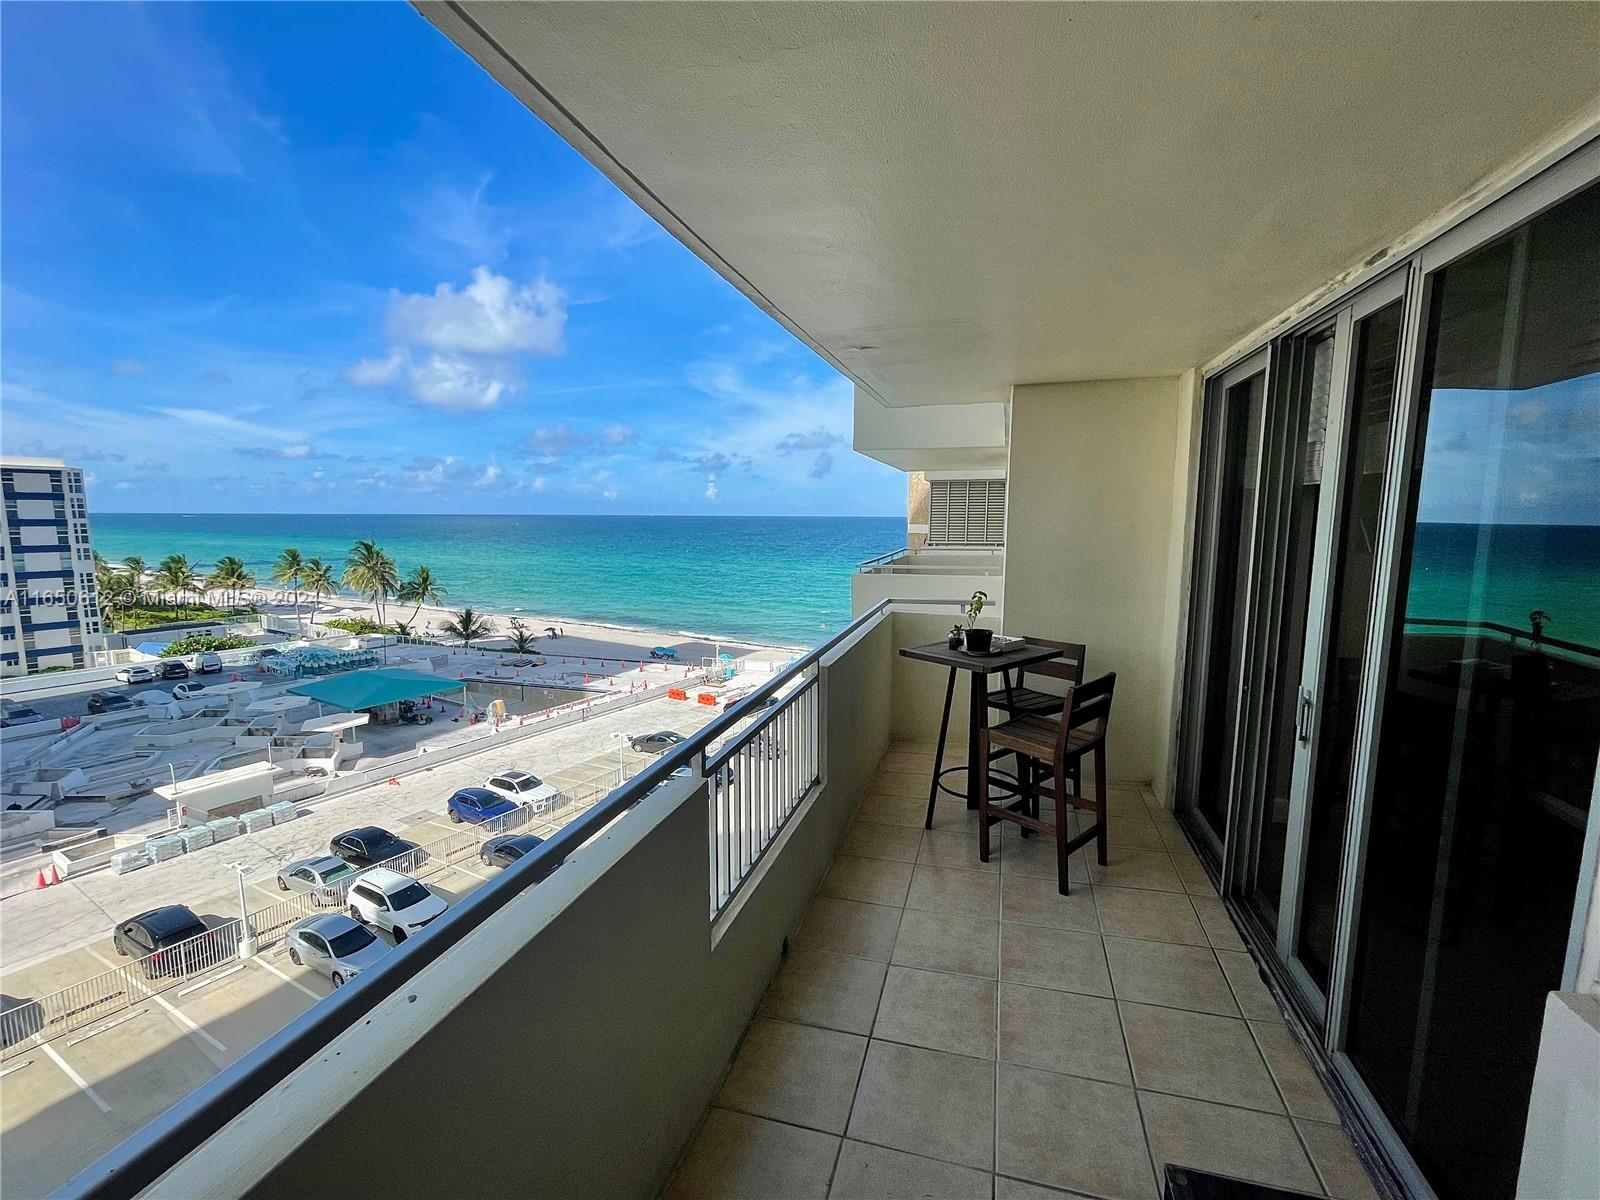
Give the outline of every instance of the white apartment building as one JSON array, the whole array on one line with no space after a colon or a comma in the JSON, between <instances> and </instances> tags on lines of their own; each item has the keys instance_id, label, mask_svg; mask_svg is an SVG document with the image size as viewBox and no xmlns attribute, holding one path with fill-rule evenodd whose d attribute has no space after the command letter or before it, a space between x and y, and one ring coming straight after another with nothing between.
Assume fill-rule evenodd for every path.
<instances>
[{"instance_id":1,"label":"white apartment building","mask_svg":"<svg viewBox=\"0 0 1600 1200\"><path fill-rule=\"evenodd\" d=\"M55 668L86 666L89 653L98 646L101 631L82 471L56 458L0 457L0 496L3 500L0 533L0 675L24 675Z\"/></svg>"}]
</instances>

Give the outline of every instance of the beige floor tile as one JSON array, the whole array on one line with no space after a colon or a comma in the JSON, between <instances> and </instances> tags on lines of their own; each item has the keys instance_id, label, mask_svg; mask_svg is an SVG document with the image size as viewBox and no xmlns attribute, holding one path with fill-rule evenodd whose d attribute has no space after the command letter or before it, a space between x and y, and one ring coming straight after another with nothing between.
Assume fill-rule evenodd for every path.
<instances>
[{"instance_id":1,"label":"beige floor tile","mask_svg":"<svg viewBox=\"0 0 1600 1200\"><path fill-rule=\"evenodd\" d=\"M1201 946L1210 944L1187 894L1106 886L1095 886L1094 895L1103 932L1112 935Z\"/></svg>"},{"instance_id":2,"label":"beige floor tile","mask_svg":"<svg viewBox=\"0 0 1600 1200\"><path fill-rule=\"evenodd\" d=\"M1220 949L1244 951L1245 945L1227 911L1223 901L1215 895L1191 895L1190 900L1212 946Z\"/></svg>"},{"instance_id":3,"label":"beige floor tile","mask_svg":"<svg viewBox=\"0 0 1600 1200\"><path fill-rule=\"evenodd\" d=\"M874 1040L869 1046L848 1130L851 1138L986 1170L992 1169L994 1141L994 1063L977 1058Z\"/></svg>"},{"instance_id":4,"label":"beige floor tile","mask_svg":"<svg viewBox=\"0 0 1600 1200\"><path fill-rule=\"evenodd\" d=\"M915 863L921 842L921 834L916 828L904 825L895 825L858 819L849 826L837 853L858 857L885 859Z\"/></svg>"},{"instance_id":5,"label":"beige floor tile","mask_svg":"<svg viewBox=\"0 0 1600 1200\"><path fill-rule=\"evenodd\" d=\"M996 982L969 976L891 966L887 975L873 1030L873 1037L922 1047L989 1058L995 1057Z\"/></svg>"},{"instance_id":6,"label":"beige floor tile","mask_svg":"<svg viewBox=\"0 0 1600 1200\"><path fill-rule=\"evenodd\" d=\"M802 1200L825 1197L841 1138L718 1108L710 1109L664 1196L669 1200L747 1200L751 1197L786 1197Z\"/></svg>"},{"instance_id":7,"label":"beige floor tile","mask_svg":"<svg viewBox=\"0 0 1600 1200\"><path fill-rule=\"evenodd\" d=\"M1007 1175L1106 1197L1151 1199L1158 1194L1132 1088L1001 1063L999 1071L997 1170Z\"/></svg>"},{"instance_id":8,"label":"beige floor tile","mask_svg":"<svg viewBox=\"0 0 1600 1200\"><path fill-rule=\"evenodd\" d=\"M796 935L795 946L884 961L890 959L903 912L900 908L818 895L814 900Z\"/></svg>"},{"instance_id":9,"label":"beige floor tile","mask_svg":"<svg viewBox=\"0 0 1600 1200\"><path fill-rule=\"evenodd\" d=\"M868 789L869 793L913 797L918 797L925 802L931 785L931 773L894 771L881 768L871 782Z\"/></svg>"},{"instance_id":10,"label":"beige floor tile","mask_svg":"<svg viewBox=\"0 0 1600 1200\"><path fill-rule=\"evenodd\" d=\"M1185 889L1169 854L1163 850L1138 850L1113 846L1108 856L1108 864L1102 868L1095 860L1092 844L1076 853L1085 860L1090 879L1096 886L1105 885L1182 893Z\"/></svg>"},{"instance_id":11,"label":"beige floor tile","mask_svg":"<svg viewBox=\"0 0 1600 1200\"><path fill-rule=\"evenodd\" d=\"M990 861L986 863L980 861L976 833L969 834L964 830L930 830L924 831L917 859L918 863L935 867L998 872L1001 853L1000 839L992 837Z\"/></svg>"},{"instance_id":12,"label":"beige floor tile","mask_svg":"<svg viewBox=\"0 0 1600 1200\"><path fill-rule=\"evenodd\" d=\"M972 845L976 846L976 831L978 827L978 815L976 811L967 809L963 800L949 797L942 792L936 809L932 829L939 831L954 831L958 830L966 832Z\"/></svg>"},{"instance_id":13,"label":"beige floor tile","mask_svg":"<svg viewBox=\"0 0 1600 1200\"><path fill-rule=\"evenodd\" d=\"M1278 1091L1244 1020L1149 1005L1122 1003L1120 1007L1137 1087L1276 1113L1284 1112Z\"/></svg>"},{"instance_id":14,"label":"beige floor tile","mask_svg":"<svg viewBox=\"0 0 1600 1200\"><path fill-rule=\"evenodd\" d=\"M1156 827L1167 850L1175 855L1181 853L1193 853L1188 839L1175 818L1164 821L1156 816L1155 821Z\"/></svg>"},{"instance_id":15,"label":"beige floor tile","mask_svg":"<svg viewBox=\"0 0 1600 1200\"><path fill-rule=\"evenodd\" d=\"M1296 1125L1328 1194L1336 1200L1379 1200L1379 1196L1347 1133L1340 1125L1297 1120Z\"/></svg>"},{"instance_id":16,"label":"beige floor tile","mask_svg":"<svg viewBox=\"0 0 1600 1200\"><path fill-rule=\"evenodd\" d=\"M1111 999L1043 988L1004 983L1000 992L1000 1058L1016 1064L1128 1085L1132 1079L1116 1005Z\"/></svg>"},{"instance_id":17,"label":"beige floor tile","mask_svg":"<svg viewBox=\"0 0 1600 1200\"><path fill-rule=\"evenodd\" d=\"M885 754L880 764L880 770L921 776L925 779L931 779L935 758L933 747L924 750L900 750L892 749Z\"/></svg>"},{"instance_id":18,"label":"beige floor tile","mask_svg":"<svg viewBox=\"0 0 1600 1200\"><path fill-rule=\"evenodd\" d=\"M1033 985L1102 996L1112 996L1112 985L1100 936L1088 932L1009 923L1001 923L1001 979L1007 982Z\"/></svg>"},{"instance_id":19,"label":"beige floor tile","mask_svg":"<svg viewBox=\"0 0 1600 1200\"><path fill-rule=\"evenodd\" d=\"M1249 953L1218 950L1215 954L1225 973L1240 1010L1246 1018L1253 1020L1283 1021L1283 1014L1263 980L1258 967Z\"/></svg>"},{"instance_id":20,"label":"beige floor tile","mask_svg":"<svg viewBox=\"0 0 1600 1200\"><path fill-rule=\"evenodd\" d=\"M921 798L885 794L869 793L861 802L857 809L856 819L906 827L921 830L926 816L926 793Z\"/></svg>"},{"instance_id":21,"label":"beige floor tile","mask_svg":"<svg viewBox=\"0 0 1600 1200\"><path fill-rule=\"evenodd\" d=\"M996 921L907 909L901 919L890 959L898 965L992 978L997 978L999 929Z\"/></svg>"},{"instance_id":22,"label":"beige floor tile","mask_svg":"<svg viewBox=\"0 0 1600 1200\"><path fill-rule=\"evenodd\" d=\"M763 1016L862 1034L870 1032L887 967L886 963L796 947L777 975L758 1009Z\"/></svg>"},{"instance_id":23,"label":"beige floor tile","mask_svg":"<svg viewBox=\"0 0 1600 1200\"><path fill-rule=\"evenodd\" d=\"M1122 1000L1160 1005L1238 1017L1239 1009L1211 949L1123 938L1107 937L1105 947L1116 996Z\"/></svg>"},{"instance_id":24,"label":"beige floor tile","mask_svg":"<svg viewBox=\"0 0 1600 1200\"><path fill-rule=\"evenodd\" d=\"M1138 1093L1151 1146L1159 1171L1171 1163L1277 1187L1319 1192L1318 1179L1288 1119L1284 1117L1151 1092Z\"/></svg>"},{"instance_id":25,"label":"beige floor tile","mask_svg":"<svg viewBox=\"0 0 1600 1200\"><path fill-rule=\"evenodd\" d=\"M994 1181L995 1189L995 1200L1058 1200L1064 1196L1072 1200L1090 1200L1079 1193L1069 1192L1002 1176L996 1176Z\"/></svg>"},{"instance_id":26,"label":"beige floor tile","mask_svg":"<svg viewBox=\"0 0 1600 1200\"><path fill-rule=\"evenodd\" d=\"M1201 863L1187 847L1169 846L1174 865L1186 891L1196 895L1216 896L1216 890Z\"/></svg>"},{"instance_id":27,"label":"beige floor tile","mask_svg":"<svg viewBox=\"0 0 1600 1200\"><path fill-rule=\"evenodd\" d=\"M1114 851L1119 848L1138 849L1167 852L1167 845L1153 822L1141 810L1138 816L1122 817L1114 813L1110 822L1108 833L1108 846Z\"/></svg>"},{"instance_id":28,"label":"beige floor tile","mask_svg":"<svg viewBox=\"0 0 1600 1200\"><path fill-rule=\"evenodd\" d=\"M720 1106L833 1133L844 1133L868 1039L857 1035L758 1017L750 1023L718 1099Z\"/></svg>"},{"instance_id":29,"label":"beige floor tile","mask_svg":"<svg viewBox=\"0 0 1600 1200\"><path fill-rule=\"evenodd\" d=\"M1019 838L1006 842L1001 866L1002 872L1053 879L1059 878L1055 844L1051 837L1038 836L1025 839ZM1069 885L1089 882L1089 872L1084 853L1080 851L1069 858ZM1092 845L1088 853L1093 856Z\"/></svg>"},{"instance_id":30,"label":"beige floor tile","mask_svg":"<svg viewBox=\"0 0 1600 1200\"><path fill-rule=\"evenodd\" d=\"M820 890L823 895L893 906L903 906L913 870L912 864L878 859L841 855L835 857L824 878Z\"/></svg>"},{"instance_id":31,"label":"beige floor tile","mask_svg":"<svg viewBox=\"0 0 1600 1200\"><path fill-rule=\"evenodd\" d=\"M983 1200L991 1195L992 1179L986 1172L846 1139L842 1147L829 1196L839 1200Z\"/></svg>"},{"instance_id":32,"label":"beige floor tile","mask_svg":"<svg viewBox=\"0 0 1600 1200\"><path fill-rule=\"evenodd\" d=\"M1001 880L1001 915L1003 920L1096 932L1100 931L1100 922L1092 891L1088 885L1075 887L1067 897L1060 895L1056 878L1003 873Z\"/></svg>"},{"instance_id":33,"label":"beige floor tile","mask_svg":"<svg viewBox=\"0 0 1600 1200\"><path fill-rule=\"evenodd\" d=\"M1311 1064L1285 1023L1271 1021L1251 1022L1251 1031L1271 1072L1288 1111L1293 1117L1338 1123L1338 1113Z\"/></svg>"},{"instance_id":34,"label":"beige floor tile","mask_svg":"<svg viewBox=\"0 0 1600 1200\"><path fill-rule=\"evenodd\" d=\"M919 864L915 867L905 905L910 908L982 919L996 919L999 914L999 883L996 875L988 872L931 867Z\"/></svg>"}]
</instances>

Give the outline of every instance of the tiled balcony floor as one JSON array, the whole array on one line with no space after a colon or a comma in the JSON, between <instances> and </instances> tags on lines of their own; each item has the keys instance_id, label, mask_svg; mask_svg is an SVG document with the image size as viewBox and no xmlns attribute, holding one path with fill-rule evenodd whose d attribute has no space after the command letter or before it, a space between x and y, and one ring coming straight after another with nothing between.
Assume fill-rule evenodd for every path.
<instances>
[{"instance_id":1,"label":"tiled balcony floor","mask_svg":"<svg viewBox=\"0 0 1600 1200\"><path fill-rule=\"evenodd\" d=\"M1111 789L1110 866L1094 864L1092 844L1073 857L1073 895L1057 895L1053 843L1000 826L997 861L978 863L973 817L957 799L941 799L933 831L921 830L932 757L924 748L898 747L888 754L746 1035L723 1087L666 1190L670 1197L1156 1197L1158 1171L1168 1161L1275 1185L1354 1200L1375 1194L1331 1105L1174 820L1142 789Z\"/></svg>"}]
</instances>

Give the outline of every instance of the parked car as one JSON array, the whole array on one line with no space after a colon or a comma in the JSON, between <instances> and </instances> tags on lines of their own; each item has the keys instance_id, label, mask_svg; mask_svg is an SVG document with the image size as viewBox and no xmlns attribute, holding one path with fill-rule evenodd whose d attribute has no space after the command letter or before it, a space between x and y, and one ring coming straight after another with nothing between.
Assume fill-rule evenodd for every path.
<instances>
[{"instance_id":1,"label":"parked car","mask_svg":"<svg viewBox=\"0 0 1600 1200\"><path fill-rule=\"evenodd\" d=\"M207 685L197 682L182 682L174 686L171 695L178 700L187 700L195 698L206 690Z\"/></svg>"},{"instance_id":2,"label":"parked car","mask_svg":"<svg viewBox=\"0 0 1600 1200\"><path fill-rule=\"evenodd\" d=\"M219 654L212 652L202 652L193 656L193 668L196 673L201 674L220 673L224 667Z\"/></svg>"},{"instance_id":3,"label":"parked car","mask_svg":"<svg viewBox=\"0 0 1600 1200\"><path fill-rule=\"evenodd\" d=\"M153 681L157 677L150 667L142 665L133 665L120 668L115 674L115 678L125 684L147 683Z\"/></svg>"},{"instance_id":4,"label":"parked car","mask_svg":"<svg viewBox=\"0 0 1600 1200\"><path fill-rule=\"evenodd\" d=\"M507 834L487 839L480 848L479 859L485 866L503 868L509 867L542 844L544 840L531 834ZM544 879L560 865L560 861L551 861L537 874L537 879Z\"/></svg>"},{"instance_id":5,"label":"parked car","mask_svg":"<svg viewBox=\"0 0 1600 1200\"><path fill-rule=\"evenodd\" d=\"M326 914L305 918L291 927L286 937L290 961L328 977L336 989L376 963L392 949L359 922L343 914Z\"/></svg>"},{"instance_id":6,"label":"parked car","mask_svg":"<svg viewBox=\"0 0 1600 1200\"><path fill-rule=\"evenodd\" d=\"M168 905L144 912L117 926L113 933L113 945L119 955L143 959L143 971L148 979L166 975L180 975L209 964L196 960L192 953L186 962L182 950L174 952L173 948L207 932L208 927L185 905Z\"/></svg>"},{"instance_id":7,"label":"parked car","mask_svg":"<svg viewBox=\"0 0 1600 1200\"><path fill-rule=\"evenodd\" d=\"M187 679L190 674L189 668L181 659L169 659L159 661L159 678L163 680L182 679Z\"/></svg>"},{"instance_id":8,"label":"parked car","mask_svg":"<svg viewBox=\"0 0 1600 1200\"><path fill-rule=\"evenodd\" d=\"M508 770L500 773L487 780L483 787L507 800L536 804L540 801L550 800L559 794L558 790L531 773L519 770Z\"/></svg>"},{"instance_id":9,"label":"parked car","mask_svg":"<svg viewBox=\"0 0 1600 1200\"><path fill-rule=\"evenodd\" d=\"M363 873L352 885L347 897L351 917L369 925L391 932L397 943L425 927L446 910L447 902L412 877L386 868L378 867Z\"/></svg>"},{"instance_id":10,"label":"parked car","mask_svg":"<svg viewBox=\"0 0 1600 1200\"><path fill-rule=\"evenodd\" d=\"M357 867L372 866L417 849L415 843L399 838L381 827L369 826L349 830L334 836L330 841L330 853Z\"/></svg>"},{"instance_id":11,"label":"parked car","mask_svg":"<svg viewBox=\"0 0 1600 1200\"><path fill-rule=\"evenodd\" d=\"M731 765L725 764L711 773L707 778L714 792L720 791L723 787L733 782L735 775ZM684 766L675 769L664 779L652 788L652 792L668 785L672 780L692 777L694 773L691 767Z\"/></svg>"},{"instance_id":12,"label":"parked car","mask_svg":"<svg viewBox=\"0 0 1600 1200\"><path fill-rule=\"evenodd\" d=\"M0 701L0 727L10 727L26 725L45 721L45 716L31 707L10 701Z\"/></svg>"},{"instance_id":13,"label":"parked car","mask_svg":"<svg viewBox=\"0 0 1600 1200\"><path fill-rule=\"evenodd\" d=\"M291 862L277 874L277 885L281 891L308 894L317 906L328 904L337 905L342 903L341 885L355 875L358 868L340 858L331 856L319 856Z\"/></svg>"},{"instance_id":14,"label":"parked car","mask_svg":"<svg viewBox=\"0 0 1600 1200\"><path fill-rule=\"evenodd\" d=\"M632 749L637 752L656 754L664 752L684 742L684 736L672 731L659 731L654 733L634 737L630 743Z\"/></svg>"},{"instance_id":15,"label":"parked car","mask_svg":"<svg viewBox=\"0 0 1600 1200\"><path fill-rule=\"evenodd\" d=\"M132 701L122 693L108 690L91 694L87 701L86 707L89 714L103 714L132 709L134 706Z\"/></svg>"},{"instance_id":16,"label":"parked car","mask_svg":"<svg viewBox=\"0 0 1600 1200\"><path fill-rule=\"evenodd\" d=\"M482 823L515 812L520 806L516 801L508 800L486 788L463 788L452 794L447 803L447 814L452 822Z\"/></svg>"}]
</instances>

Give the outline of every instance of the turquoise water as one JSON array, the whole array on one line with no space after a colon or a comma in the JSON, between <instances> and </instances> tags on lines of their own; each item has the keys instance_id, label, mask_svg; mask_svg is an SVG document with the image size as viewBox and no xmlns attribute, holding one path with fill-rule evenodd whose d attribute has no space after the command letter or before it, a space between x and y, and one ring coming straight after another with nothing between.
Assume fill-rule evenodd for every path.
<instances>
[{"instance_id":1,"label":"turquoise water","mask_svg":"<svg viewBox=\"0 0 1600 1200\"><path fill-rule=\"evenodd\" d=\"M809 646L850 620L850 575L857 562L903 546L906 526L901 518L512 516L196 514L94 514L91 519L93 545L111 562L136 554L151 564L174 552L206 565L229 553L242 558L266 587L268 571L284 546L295 546L305 557L320 556L340 570L354 540L375 539L398 563L402 574L423 563L449 588L443 603L680 632L732 635Z\"/></svg>"}]
</instances>

